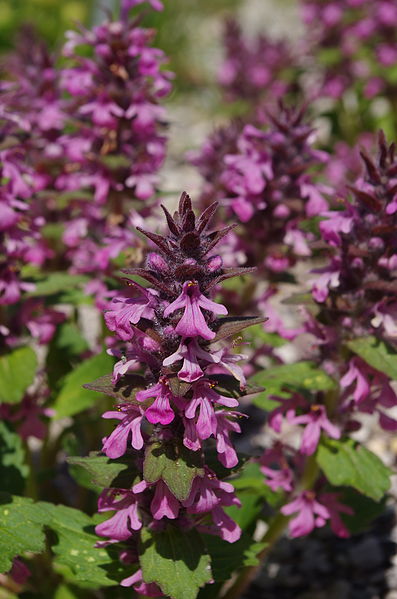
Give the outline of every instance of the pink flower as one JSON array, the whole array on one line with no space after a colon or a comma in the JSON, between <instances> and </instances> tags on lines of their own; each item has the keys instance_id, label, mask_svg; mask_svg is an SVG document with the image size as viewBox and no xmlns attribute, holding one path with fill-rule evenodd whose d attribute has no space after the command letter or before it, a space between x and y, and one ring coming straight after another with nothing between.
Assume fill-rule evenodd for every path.
<instances>
[{"instance_id":1,"label":"pink flower","mask_svg":"<svg viewBox=\"0 0 397 599\"><path fill-rule=\"evenodd\" d=\"M241 534L241 529L224 511L221 507L217 506L212 510L212 516L214 523L217 528L211 530L212 534L217 534L224 540L230 543L234 543L240 538Z\"/></svg>"},{"instance_id":2,"label":"pink flower","mask_svg":"<svg viewBox=\"0 0 397 599\"><path fill-rule=\"evenodd\" d=\"M198 362L198 358L208 363L215 362L214 356L200 347L196 338L186 341L182 340L176 352L164 359L163 364L165 366L169 366L178 361L183 359L183 364L181 369L178 373L178 378L184 381L193 382L197 380L203 376L203 371Z\"/></svg>"},{"instance_id":3,"label":"pink flower","mask_svg":"<svg viewBox=\"0 0 397 599\"><path fill-rule=\"evenodd\" d=\"M155 583L144 583L142 575L142 570L138 569L134 574L122 580L120 583L121 586L126 587L133 586L134 589L138 594L150 597L164 597L163 593Z\"/></svg>"},{"instance_id":4,"label":"pink flower","mask_svg":"<svg viewBox=\"0 0 397 599\"><path fill-rule=\"evenodd\" d=\"M103 418L109 419L114 418L121 420L120 424L116 427L109 437L104 439L102 450L109 458L115 459L122 456L126 452L129 439L131 444L135 449L140 450L143 446L143 438L141 432L141 423L143 416L143 412L141 408L131 404L124 404L119 407L119 411L108 411L103 414Z\"/></svg>"},{"instance_id":5,"label":"pink flower","mask_svg":"<svg viewBox=\"0 0 397 599\"><path fill-rule=\"evenodd\" d=\"M265 451L260 460L260 470L265 476L265 482L273 491L277 491L280 488L287 492L292 491L293 476L283 452L281 443L276 443L274 447Z\"/></svg>"},{"instance_id":6,"label":"pink flower","mask_svg":"<svg viewBox=\"0 0 397 599\"><path fill-rule=\"evenodd\" d=\"M178 501L170 491L165 483L160 479L156 484L156 489L151 505L151 511L154 519L160 520L164 517L171 519L176 519L178 516L180 505Z\"/></svg>"},{"instance_id":7,"label":"pink flower","mask_svg":"<svg viewBox=\"0 0 397 599\"><path fill-rule=\"evenodd\" d=\"M146 409L145 416L149 422L155 424L159 423L163 425L170 424L176 415L170 405L170 400L172 400L173 396L169 388L163 380L155 385L146 390L139 391L136 395L137 401L145 401L153 396L155 399L151 406Z\"/></svg>"},{"instance_id":8,"label":"pink flower","mask_svg":"<svg viewBox=\"0 0 397 599\"><path fill-rule=\"evenodd\" d=\"M333 532L339 537L346 538L350 536L350 533L346 526L341 519L339 514L344 513L350 515L354 515L354 510L349 506L342 504L338 501L339 497L339 493L324 493L319 496L321 503L328 509L330 517L330 525Z\"/></svg>"},{"instance_id":9,"label":"pink flower","mask_svg":"<svg viewBox=\"0 0 397 599\"><path fill-rule=\"evenodd\" d=\"M98 511L100 512L116 510L116 514L109 519L97 525L95 530L98 535L108 537L113 540L122 541L126 540L131 536L133 531L137 531L142 527L142 523L139 517L138 510L138 504L133 492L126 490L105 489L102 493L98 501Z\"/></svg>"},{"instance_id":10,"label":"pink flower","mask_svg":"<svg viewBox=\"0 0 397 599\"><path fill-rule=\"evenodd\" d=\"M327 508L316 500L314 492L310 491L303 491L291 502L283 506L280 511L287 516L298 513L289 523L289 531L292 538L308 535L315 527L322 527L330 517L330 513Z\"/></svg>"},{"instance_id":11,"label":"pink flower","mask_svg":"<svg viewBox=\"0 0 397 599\"><path fill-rule=\"evenodd\" d=\"M216 431L217 425L213 403L218 403L230 407L234 407L238 406L238 401L232 398L222 396L213 390L211 383L206 380L201 380L194 385L193 396L188 405L185 411L186 418L191 419L195 418L197 409L200 411L196 422L197 434L200 439L208 439L212 434L216 436Z\"/></svg>"},{"instance_id":12,"label":"pink flower","mask_svg":"<svg viewBox=\"0 0 397 599\"><path fill-rule=\"evenodd\" d=\"M367 398L370 393L370 385L365 375L365 366L356 358L352 358L349 363L349 367L347 371L340 381L341 387L346 389L355 382L355 387L353 392L353 396L356 403L359 403Z\"/></svg>"},{"instance_id":13,"label":"pink flower","mask_svg":"<svg viewBox=\"0 0 397 599\"><path fill-rule=\"evenodd\" d=\"M164 312L164 316L167 317L177 310L184 309L184 313L182 317L175 328L175 332L184 337L195 337L199 336L208 340L215 338L215 332L209 328L202 313L200 308L207 310L215 314L222 314L224 315L228 313L225 307L210 300L202 294L196 281L186 281L183 285L183 290L176 300L167 307Z\"/></svg>"},{"instance_id":14,"label":"pink flower","mask_svg":"<svg viewBox=\"0 0 397 599\"><path fill-rule=\"evenodd\" d=\"M238 423L230 418L234 416L241 417L246 417L245 415L238 412L230 412L222 410L222 411L215 411L216 423L216 445L219 461L227 468L232 468L238 464L238 456L229 437L230 433L235 432L240 433L241 429Z\"/></svg>"},{"instance_id":15,"label":"pink flower","mask_svg":"<svg viewBox=\"0 0 397 599\"><path fill-rule=\"evenodd\" d=\"M150 320L154 318L154 307L156 303L156 296L154 291L138 286L143 296L136 298L132 298L126 295L122 297L116 297L112 299L109 311L105 312L105 319L107 326L111 331L115 331L122 340L126 341L132 338L134 333L131 324L137 324L142 317Z\"/></svg>"},{"instance_id":16,"label":"pink flower","mask_svg":"<svg viewBox=\"0 0 397 599\"><path fill-rule=\"evenodd\" d=\"M335 288L339 286L340 282L340 272L341 264L339 258L333 258L331 264L321 269L315 269L311 272L322 274L317 279L313 281L312 293L315 300L321 303L325 301L329 293L329 288Z\"/></svg>"},{"instance_id":17,"label":"pink flower","mask_svg":"<svg viewBox=\"0 0 397 599\"><path fill-rule=\"evenodd\" d=\"M234 488L232 484L218 480L215 474L207 467L204 477L196 477L193 482L190 494L186 500L182 502L182 505L187 508L188 513L197 514L209 512L219 505L227 506L234 505L241 506L241 502L237 498L234 493Z\"/></svg>"},{"instance_id":18,"label":"pink flower","mask_svg":"<svg viewBox=\"0 0 397 599\"><path fill-rule=\"evenodd\" d=\"M301 441L300 452L306 455L312 455L315 451L320 440L321 430L324 430L332 439L339 439L341 435L339 428L332 424L329 420L324 406L315 404L310 407L310 411L309 413L297 416L289 416L288 421L292 424L306 424Z\"/></svg>"}]
</instances>

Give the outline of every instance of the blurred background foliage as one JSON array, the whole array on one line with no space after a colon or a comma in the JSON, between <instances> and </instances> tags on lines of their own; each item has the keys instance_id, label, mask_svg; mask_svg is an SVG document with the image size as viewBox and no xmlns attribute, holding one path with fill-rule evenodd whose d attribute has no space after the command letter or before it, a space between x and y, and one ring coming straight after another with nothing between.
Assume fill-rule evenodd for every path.
<instances>
[{"instance_id":1,"label":"blurred background foliage","mask_svg":"<svg viewBox=\"0 0 397 599\"><path fill-rule=\"evenodd\" d=\"M219 35L224 17L237 9L242 0L165 0L163 13L158 13L149 9L142 11L142 7L137 8L137 13L143 14L142 23L157 30L156 45L164 50L170 58L169 68L176 73L176 90L187 91L192 87L208 83L206 75L214 63L212 54L214 46L220 43ZM110 11L117 16L119 3L117 0L0 0L0 52L5 53L14 46L16 36L22 25L28 24L33 26L52 48L56 49L62 42L64 31L74 28L76 21L88 26L102 21L105 14ZM208 29L213 28L214 45L202 42L212 35Z\"/></svg>"},{"instance_id":2,"label":"blurred background foliage","mask_svg":"<svg viewBox=\"0 0 397 599\"><path fill-rule=\"evenodd\" d=\"M53 47L60 43L64 32L72 26L74 22L78 21L89 24L95 16L97 2L93 0L0 0L0 51L4 52L13 47L15 37L22 24L32 24L40 34Z\"/></svg>"}]
</instances>

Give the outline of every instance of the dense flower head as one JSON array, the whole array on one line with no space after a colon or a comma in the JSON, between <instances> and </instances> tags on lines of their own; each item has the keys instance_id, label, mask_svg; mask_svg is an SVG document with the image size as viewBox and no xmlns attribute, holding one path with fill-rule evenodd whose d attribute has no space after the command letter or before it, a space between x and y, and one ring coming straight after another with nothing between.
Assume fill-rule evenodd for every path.
<instances>
[{"instance_id":1,"label":"dense flower head","mask_svg":"<svg viewBox=\"0 0 397 599\"><path fill-rule=\"evenodd\" d=\"M397 181L397 162L393 143L388 147L384 135L380 133L378 154L376 162L366 153L362 152L362 159L365 166L364 176L358 178L353 186L348 187L351 193L351 200L346 199L343 210L323 213L326 217L320 224L320 229L323 239L328 245L330 257L328 265L323 268L321 277L325 284L318 279L313 288L313 295L316 300L328 306L331 302L335 305L335 296L344 297L344 302L339 301L338 307L333 309L335 315L346 322L354 311L355 317L355 326L364 329L373 327L373 331L381 331L384 336L393 338L394 334L393 319L389 317L393 313L395 276L397 261L395 228L397 207L396 197Z\"/></svg>"},{"instance_id":2,"label":"dense flower head","mask_svg":"<svg viewBox=\"0 0 397 599\"><path fill-rule=\"evenodd\" d=\"M244 252L246 264L254 264L268 272L272 278L292 265L297 258L310 255L307 233L299 228L300 221L318 214L326 209L327 205L325 194L330 191L325 185L313 181L311 173L314 166L318 166L327 161L327 154L314 149L312 145L314 130L304 119L304 110L289 109L280 103L278 113L267 114L268 128L262 128L249 124L234 123L230 128L218 131L205 144L200 155L193 156L192 160L198 167L205 180L203 200L207 201L211 194L213 199L220 200L229 213L234 213L243 224L238 230L239 236L232 241L234 252Z\"/></svg>"},{"instance_id":3,"label":"dense flower head","mask_svg":"<svg viewBox=\"0 0 397 599\"><path fill-rule=\"evenodd\" d=\"M104 418L117 420L118 424L110 435L104 438L102 450L112 460L128 455L136 470L136 477L130 489L105 489L98 504L99 511L113 510L117 513L97 527L97 533L112 542L127 541L133 545L142 526L161 531L171 520L174 526L219 535L228 542L235 542L242 532L222 508L239 504L231 484L220 479L206 463L203 451L210 438L222 467L233 468L238 464L238 458L230 434L241 431L237 420L244 415L232 410L239 406L233 389L237 384L241 394L245 394L246 382L244 374L238 363L244 356L232 353L221 342L223 321L233 327L234 317L223 318L228 312L225 306L214 301L213 296L221 280L253 270L242 268L224 268L222 258L211 251L230 230L231 226L214 232L207 229L217 207L214 202L196 219L189 196L183 192L177 210L173 215L163 206L169 232L163 235L138 228L157 248L147 253L145 267L123 269L129 277L136 275L147 281L149 287L143 287L130 278L125 279L129 290L112 298L105 315L106 323L119 339L107 352L121 359L115 364L112 379L113 389L133 388L133 394L118 402L117 409L106 412ZM191 460L200 467L187 492L181 495L166 476L154 479L147 476L148 451ZM134 584L139 577L137 573L130 577Z\"/></svg>"}]
</instances>

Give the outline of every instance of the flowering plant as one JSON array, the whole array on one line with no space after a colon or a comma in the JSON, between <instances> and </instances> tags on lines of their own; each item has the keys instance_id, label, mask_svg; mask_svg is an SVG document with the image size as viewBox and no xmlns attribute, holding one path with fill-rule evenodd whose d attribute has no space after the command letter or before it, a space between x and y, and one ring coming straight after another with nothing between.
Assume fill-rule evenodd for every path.
<instances>
[{"instance_id":1,"label":"flowering plant","mask_svg":"<svg viewBox=\"0 0 397 599\"><path fill-rule=\"evenodd\" d=\"M354 54L369 39L381 45L375 53L385 69L392 53L394 7L386 0L370 7L371 23L365 18L366 0L304 2L311 33L298 46L260 34L254 43L247 42L237 21L227 21L226 60L220 71L225 99L244 103L245 115L220 128L189 159L203 177L199 216L185 191L174 213L161 187L160 169L166 156L167 114L162 100L170 93L173 75L164 69L165 53L152 45L154 31L143 24L166 21L168 7L158 0L122 0L118 17L108 16L102 24L68 33L59 59L27 28L16 52L4 59L7 76L0 85L0 522L0 597L35 596L45 599L116 599L134 595L178 599L237 599L277 552L278 540L325 535L344 545L383 511L392 473L378 446L365 438L381 429L384 446L396 428L396 271L397 160L395 148L381 131L374 154L374 134L354 122L345 135L342 105L356 93L358 113L370 99L362 84L369 81ZM325 50L333 39L339 39L343 61L322 65ZM394 101L394 75L387 70L382 90L388 106ZM334 74L346 83L324 110ZM272 101L286 94L295 104ZM345 41L348 32L355 34L353 47ZM327 117L333 124L323 133Z\"/></svg>"}]
</instances>

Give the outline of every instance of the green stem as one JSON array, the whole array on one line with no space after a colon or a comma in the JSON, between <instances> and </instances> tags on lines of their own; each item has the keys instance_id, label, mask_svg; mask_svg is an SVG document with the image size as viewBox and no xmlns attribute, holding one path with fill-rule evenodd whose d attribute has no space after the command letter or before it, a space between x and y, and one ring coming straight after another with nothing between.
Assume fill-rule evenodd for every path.
<instances>
[{"instance_id":1,"label":"green stem","mask_svg":"<svg viewBox=\"0 0 397 599\"><path fill-rule=\"evenodd\" d=\"M259 542L266 543L265 547L258 553L257 558L259 563L254 566L250 566L242 569L232 586L228 588L222 596L222 599L238 599L248 587L262 567L265 559L274 546L283 534L288 524L290 518L285 516L279 511L274 517L270 524L268 529ZM318 477L319 470L314 456L310 456L307 460L298 489L302 491L312 489Z\"/></svg>"}]
</instances>

